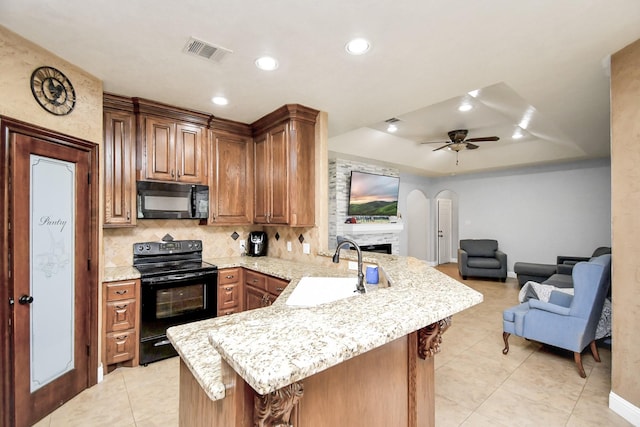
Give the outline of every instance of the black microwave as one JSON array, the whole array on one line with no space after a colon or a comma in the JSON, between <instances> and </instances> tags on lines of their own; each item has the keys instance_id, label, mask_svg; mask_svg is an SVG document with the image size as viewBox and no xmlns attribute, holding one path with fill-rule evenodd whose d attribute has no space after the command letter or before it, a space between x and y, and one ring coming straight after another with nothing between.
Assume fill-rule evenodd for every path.
<instances>
[{"instance_id":1,"label":"black microwave","mask_svg":"<svg viewBox=\"0 0 640 427\"><path fill-rule=\"evenodd\" d=\"M208 218L209 202L209 187L205 185L199 185L161 182L141 181L137 181L137 218L142 219L193 219Z\"/></svg>"}]
</instances>

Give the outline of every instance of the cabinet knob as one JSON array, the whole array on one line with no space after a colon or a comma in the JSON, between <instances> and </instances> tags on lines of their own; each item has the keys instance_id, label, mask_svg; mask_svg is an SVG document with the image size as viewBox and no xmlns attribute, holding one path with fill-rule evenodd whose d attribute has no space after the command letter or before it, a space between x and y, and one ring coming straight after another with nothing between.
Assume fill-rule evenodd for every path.
<instances>
[{"instance_id":1,"label":"cabinet knob","mask_svg":"<svg viewBox=\"0 0 640 427\"><path fill-rule=\"evenodd\" d=\"M231 291L234 289L231 287L226 287L225 290L227 291Z\"/></svg>"},{"instance_id":2,"label":"cabinet knob","mask_svg":"<svg viewBox=\"0 0 640 427\"><path fill-rule=\"evenodd\" d=\"M277 287L276 290L277 292L281 292L285 289L281 287Z\"/></svg>"},{"instance_id":3,"label":"cabinet knob","mask_svg":"<svg viewBox=\"0 0 640 427\"><path fill-rule=\"evenodd\" d=\"M174 170L172 169L170 174L172 178L175 177L174 172Z\"/></svg>"},{"instance_id":4,"label":"cabinet knob","mask_svg":"<svg viewBox=\"0 0 640 427\"><path fill-rule=\"evenodd\" d=\"M126 216L126 220L129 221L130 221L130 211L127 211Z\"/></svg>"},{"instance_id":5,"label":"cabinet knob","mask_svg":"<svg viewBox=\"0 0 640 427\"><path fill-rule=\"evenodd\" d=\"M224 277L227 279L231 279L235 276L231 275L228 275Z\"/></svg>"},{"instance_id":6,"label":"cabinet knob","mask_svg":"<svg viewBox=\"0 0 640 427\"><path fill-rule=\"evenodd\" d=\"M126 288L125 290L118 290L114 292L119 295L123 295L127 293L127 292Z\"/></svg>"}]
</instances>

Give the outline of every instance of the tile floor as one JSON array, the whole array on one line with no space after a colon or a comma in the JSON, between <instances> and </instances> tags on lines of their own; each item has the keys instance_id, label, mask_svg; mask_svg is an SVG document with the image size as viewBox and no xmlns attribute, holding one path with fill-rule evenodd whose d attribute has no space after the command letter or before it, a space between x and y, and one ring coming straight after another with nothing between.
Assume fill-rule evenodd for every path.
<instances>
[{"instance_id":1,"label":"tile floor","mask_svg":"<svg viewBox=\"0 0 640 427\"><path fill-rule=\"evenodd\" d=\"M503 347L501 313L503 309L516 303L518 288L516 279L507 279L506 283L470 279L464 283L484 294L484 302L453 317L453 324L443 337L442 352L436 356L436 423L437 427L460 426L627 426L631 425L607 408L610 388L611 353L608 349L600 348L602 363L595 363L588 350L583 356L587 379L580 378L575 368L572 355L555 351L517 337L510 337L510 353L504 357L501 352ZM120 368L105 376L103 382L83 392L38 423L37 427L107 427L170 427L178 425L178 359L174 358L137 368ZM451 264L438 267L443 271L459 279L456 266Z\"/></svg>"}]
</instances>

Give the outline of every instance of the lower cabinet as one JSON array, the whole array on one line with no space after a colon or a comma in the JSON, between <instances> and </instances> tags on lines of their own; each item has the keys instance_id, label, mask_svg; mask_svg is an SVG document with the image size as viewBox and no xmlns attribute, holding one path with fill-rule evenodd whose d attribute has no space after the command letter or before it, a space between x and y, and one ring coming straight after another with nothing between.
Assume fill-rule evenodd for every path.
<instances>
[{"instance_id":1,"label":"lower cabinet","mask_svg":"<svg viewBox=\"0 0 640 427\"><path fill-rule=\"evenodd\" d=\"M238 312L243 311L242 296L242 284L243 268L229 268L227 269L219 269L218 274L217 317L231 314Z\"/></svg>"},{"instance_id":2,"label":"lower cabinet","mask_svg":"<svg viewBox=\"0 0 640 427\"><path fill-rule=\"evenodd\" d=\"M249 310L269 306L275 301L288 284L288 281L278 278L249 270L245 270L245 287L244 291L245 305L245 310Z\"/></svg>"},{"instance_id":3,"label":"lower cabinet","mask_svg":"<svg viewBox=\"0 0 640 427\"><path fill-rule=\"evenodd\" d=\"M107 282L103 283L102 295L103 331L102 362L108 372L121 364L125 366L138 366L139 316L138 298L140 287L140 280L125 280L127 281Z\"/></svg>"}]
</instances>

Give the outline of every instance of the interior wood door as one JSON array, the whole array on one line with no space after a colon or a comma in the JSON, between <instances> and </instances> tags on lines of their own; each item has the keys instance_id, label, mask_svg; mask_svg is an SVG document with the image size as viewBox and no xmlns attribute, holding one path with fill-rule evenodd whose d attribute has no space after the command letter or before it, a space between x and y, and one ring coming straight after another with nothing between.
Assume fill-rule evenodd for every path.
<instances>
[{"instance_id":1,"label":"interior wood door","mask_svg":"<svg viewBox=\"0 0 640 427\"><path fill-rule=\"evenodd\" d=\"M451 200L447 199L437 199L437 210L438 244L438 264L442 264L451 262L452 243L451 240L451 215L452 207Z\"/></svg>"},{"instance_id":2,"label":"interior wood door","mask_svg":"<svg viewBox=\"0 0 640 427\"><path fill-rule=\"evenodd\" d=\"M91 182L92 152L54 143L32 136L15 133L11 135L11 181L13 185L9 198L11 255L9 297L12 304L11 357L11 376L13 400L13 424L19 427L31 425L95 382L95 374L91 373L97 363L89 360L96 357L92 329L96 327L95 316L95 275L91 271L91 259L95 254L93 247L95 240Z\"/></svg>"}]
</instances>

